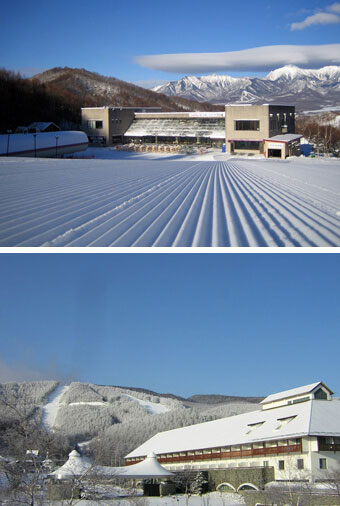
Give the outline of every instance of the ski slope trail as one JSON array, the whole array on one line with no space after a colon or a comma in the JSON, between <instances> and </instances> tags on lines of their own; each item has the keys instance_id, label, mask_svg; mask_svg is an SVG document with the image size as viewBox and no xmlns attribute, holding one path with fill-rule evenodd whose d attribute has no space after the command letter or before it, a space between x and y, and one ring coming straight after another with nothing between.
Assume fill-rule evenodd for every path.
<instances>
[{"instance_id":1,"label":"ski slope trail","mask_svg":"<svg viewBox=\"0 0 340 506\"><path fill-rule=\"evenodd\" d=\"M56 417L60 406L61 405L60 400L64 394L69 388L69 386L62 385L58 385L56 389L52 393L49 398L48 402L43 408L42 422L44 426L47 430L52 430L54 426Z\"/></svg>"},{"instance_id":2,"label":"ski slope trail","mask_svg":"<svg viewBox=\"0 0 340 506\"><path fill-rule=\"evenodd\" d=\"M125 160L40 160L18 159L0 159L0 246L133 247L201 247L205 246L220 247L285 247L340 246L340 162L336 160L290 159L285 161L238 159L215 161Z\"/></svg>"},{"instance_id":3,"label":"ski slope trail","mask_svg":"<svg viewBox=\"0 0 340 506\"><path fill-rule=\"evenodd\" d=\"M142 407L144 407L148 414L152 415L157 414L161 414L170 411L170 409L166 406L160 403L154 403L150 401L144 401L135 397L131 395L125 394L121 394L133 400L138 402Z\"/></svg>"}]
</instances>

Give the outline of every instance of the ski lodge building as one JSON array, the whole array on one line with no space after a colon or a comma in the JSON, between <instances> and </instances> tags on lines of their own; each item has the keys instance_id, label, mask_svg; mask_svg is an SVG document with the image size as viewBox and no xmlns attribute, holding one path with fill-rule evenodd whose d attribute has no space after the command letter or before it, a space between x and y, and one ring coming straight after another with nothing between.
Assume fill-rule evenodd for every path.
<instances>
[{"instance_id":1,"label":"ski lodge building","mask_svg":"<svg viewBox=\"0 0 340 506\"><path fill-rule=\"evenodd\" d=\"M96 107L82 108L82 129L88 136L90 143L107 146L118 144L162 144L191 145L207 147L213 146L225 149L228 154L262 154L268 157L284 158L299 151L299 141L301 136L295 134L295 107L270 105L252 106L238 105L226 107L224 112L161 112L161 108Z\"/></svg>"},{"instance_id":2,"label":"ski lodge building","mask_svg":"<svg viewBox=\"0 0 340 506\"><path fill-rule=\"evenodd\" d=\"M260 106L246 105L226 106L226 152L231 154L236 153L243 153L264 154L266 158L280 158L284 159L288 156L295 154L299 151L299 147L301 135L295 135L295 106L288 106L270 105L266 104Z\"/></svg>"},{"instance_id":3,"label":"ski lodge building","mask_svg":"<svg viewBox=\"0 0 340 506\"><path fill-rule=\"evenodd\" d=\"M325 480L329 471L340 469L340 400L331 398L333 392L321 381L309 385L271 395L261 401L262 409L251 412L159 433L134 450L125 457L127 466L141 462L151 451L157 455L159 463L172 472L188 469L208 472L210 481L216 489L223 484L233 490L251 489L260 490L267 482L300 480L316 482Z\"/></svg>"}]
</instances>

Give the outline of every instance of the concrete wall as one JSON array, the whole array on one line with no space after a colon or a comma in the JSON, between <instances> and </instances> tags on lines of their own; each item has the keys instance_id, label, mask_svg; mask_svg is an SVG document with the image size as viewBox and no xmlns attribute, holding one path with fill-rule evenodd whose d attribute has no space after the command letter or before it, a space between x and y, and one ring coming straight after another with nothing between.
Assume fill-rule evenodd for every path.
<instances>
[{"instance_id":1,"label":"concrete wall","mask_svg":"<svg viewBox=\"0 0 340 506\"><path fill-rule=\"evenodd\" d=\"M231 145L230 140L243 140L260 141L269 136L269 105L264 105L260 106L226 106L226 152L231 153ZM259 131L250 130L252 131L242 130L235 130L235 120L260 120ZM235 150L235 152L242 152L242 150Z\"/></svg>"},{"instance_id":2,"label":"concrete wall","mask_svg":"<svg viewBox=\"0 0 340 506\"><path fill-rule=\"evenodd\" d=\"M105 145L107 146L112 145L112 136L122 136L130 126L134 118L134 109L102 107L96 108L82 108L82 129L89 137L94 136L98 137L102 136L105 137ZM88 120L98 120L103 121L103 128L98 129L90 128L88 126Z\"/></svg>"},{"instance_id":3,"label":"concrete wall","mask_svg":"<svg viewBox=\"0 0 340 506\"><path fill-rule=\"evenodd\" d=\"M106 140L105 144L108 145L109 143L109 109L106 107L100 107L96 108L83 108L81 111L81 119L82 129L89 137L94 136L104 136ZM88 126L88 120L99 120L103 121L103 128L98 129L90 128Z\"/></svg>"},{"instance_id":4,"label":"concrete wall","mask_svg":"<svg viewBox=\"0 0 340 506\"><path fill-rule=\"evenodd\" d=\"M233 468L217 470L208 470L209 490L216 490L219 485L223 483L228 483L234 487L236 492L240 486L244 484L252 484L259 489L263 489L266 483L274 480L274 471L273 467L261 467L255 468Z\"/></svg>"},{"instance_id":5,"label":"concrete wall","mask_svg":"<svg viewBox=\"0 0 340 506\"><path fill-rule=\"evenodd\" d=\"M266 138L285 133L295 133L295 106L289 106L264 105L254 106L246 106L226 106L226 152L232 152L232 140L257 141L261 141ZM235 121L238 120L258 120L260 123L259 130L235 130ZM261 152L255 150L251 150L234 149L235 153L240 153ZM282 146L282 158L288 155L287 146Z\"/></svg>"},{"instance_id":6,"label":"concrete wall","mask_svg":"<svg viewBox=\"0 0 340 506\"><path fill-rule=\"evenodd\" d=\"M112 136L122 136L127 130L133 121L135 114L133 110L127 109L120 109L117 108L109 110L109 133L108 144L112 144Z\"/></svg>"},{"instance_id":7,"label":"concrete wall","mask_svg":"<svg viewBox=\"0 0 340 506\"><path fill-rule=\"evenodd\" d=\"M311 454L311 463L313 470L313 478L318 481L327 480L333 472L334 473L339 474L340 466L340 456L339 452L325 451L320 452L316 452ZM326 458L326 469L319 469L319 458Z\"/></svg>"}]
</instances>

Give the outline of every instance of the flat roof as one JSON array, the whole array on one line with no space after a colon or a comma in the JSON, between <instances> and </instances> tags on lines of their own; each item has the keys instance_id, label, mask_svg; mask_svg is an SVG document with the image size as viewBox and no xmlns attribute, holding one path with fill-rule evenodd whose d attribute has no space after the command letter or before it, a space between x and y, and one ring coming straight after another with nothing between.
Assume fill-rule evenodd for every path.
<instances>
[{"instance_id":1,"label":"flat roof","mask_svg":"<svg viewBox=\"0 0 340 506\"><path fill-rule=\"evenodd\" d=\"M81 110L86 109L99 109L103 110L106 109L117 110L115 109L122 110L148 110L148 109L156 111L161 111L163 107L141 106L132 107L116 106L97 106L93 107L82 107Z\"/></svg>"},{"instance_id":2,"label":"flat roof","mask_svg":"<svg viewBox=\"0 0 340 506\"><path fill-rule=\"evenodd\" d=\"M288 143L299 139L303 137L303 135L295 134L281 134L272 137L263 139L265 141L284 142Z\"/></svg>"}]
</instances>

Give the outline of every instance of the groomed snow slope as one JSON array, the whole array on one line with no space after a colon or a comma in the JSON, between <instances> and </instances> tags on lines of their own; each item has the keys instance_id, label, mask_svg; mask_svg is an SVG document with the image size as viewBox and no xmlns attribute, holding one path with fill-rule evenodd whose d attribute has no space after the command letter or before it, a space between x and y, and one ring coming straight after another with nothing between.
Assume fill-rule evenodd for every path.
<instances>
[{"instance_id":1,"label":"groomed snow slope","mask_svg":"<svg viewBox=\"0 0 340 506\"><path fill-rule=\"evenodd\" d=\"M290 159L285 161L231 158L218 161L139 159L131 160L56 160L1 158L0 163L0 246L280 246L340 246L340 161L328 159Z\"/></svg>"},{"instance_id":2,"label":"groomed snow slope","mask_svg":"<svg viewBox=\"0 0 340 506\"><path fill-rule=\"evenodd\" d=\"M43 408L42 422L47 430L52 430L54 425L58 410L61 404L60 402L61 398L64 394L69 388L69 386L59 385L50 396L47 404Z\"/></svg>"},{"instance_id":3,"label":"groomed snow slope","mask_svg":"<svg viewBox=\"0 0 340 506\"><path fill-rule=\"evenodd\" d=\"M125 396L133 400L138 402L142 407L144 407L147 412L147 413L151 415L164 413L170 411L170 409L166 406L162 404L158 403L154 403L149 401L144 401L133 396L125 394L122 394Z\"/></svg>"}]
</instances>

